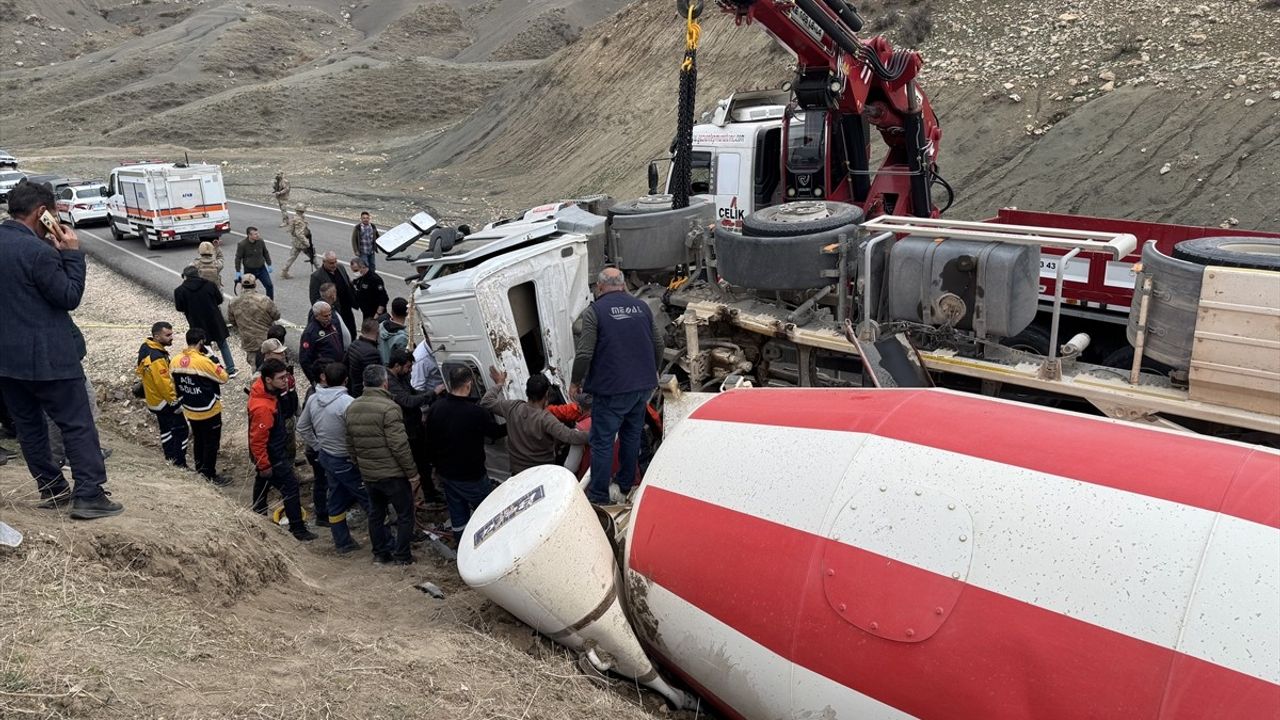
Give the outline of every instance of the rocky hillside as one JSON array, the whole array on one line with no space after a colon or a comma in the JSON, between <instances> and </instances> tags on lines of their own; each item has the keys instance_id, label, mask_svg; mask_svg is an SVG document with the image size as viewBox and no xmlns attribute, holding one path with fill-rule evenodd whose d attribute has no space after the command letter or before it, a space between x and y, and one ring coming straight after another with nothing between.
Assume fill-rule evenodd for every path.
<instances>
[{"instance_id":1,"label":"rocky hillside","mask_svg":"<svg viewBox=\"0 0 1280 720\"><path fill-rule=\"evenodd\" d=\"M1235 1L1204 4L1181 1L990 2L985 0L918 0L907 4L872 3L862 7L870 29L884 29L892 38L916 41L927 62L922 82L943 122L942 170L959 192L955 214L979 218L1004 205L1192 223L1280 228L1280 206L1272 200L1280 169L1280 12L1277 2ZM460 177L480 177L531 203L555 188L562 194L605 190L621 197L642 192L646 160L664 154L674 129L677 71L683 45L683 29L665 0L640 0L493 97L464 123L392 155L399 174L414 177L444 164ZM729 16L706 19L700 56L700 104L705 108L735 89L776 85L789 76L789 58L755 27L736 27Z\"/></svg>"},{"instance_id":2,"label":"rocky hillside","mask_svg":"<svg viewBox=\"0 0 1280 720\"><path fill-rule=\"evenodd\" d=\"M685 37L668 0L476 0L255 3L218 0L0 0L0 93L24 112L0 115L2 143L49 167L57 162L100 175L120 153L144 148L170 154L189 148L226 161L229 183L260 186L281 166L337 209L351 198L381 198L388 209L431 206L470 222L555 197L602 191L620 197L642 193L646 161L665 154L674 130L677 72ZM1261 228L1280 228L1280 210L1271 190L1280 178L1280 18L1278 0L1024 0L869 0L859 5L872 31L920 49L926 61L922 81L943 123L940 168L959 194L955 215L980 218L1003 206ZM791 58L756 27L738 25L711 5L703 22L698 106L704 110L737 88L775 87L790 76Z\"/></svg>"}]
</instances>

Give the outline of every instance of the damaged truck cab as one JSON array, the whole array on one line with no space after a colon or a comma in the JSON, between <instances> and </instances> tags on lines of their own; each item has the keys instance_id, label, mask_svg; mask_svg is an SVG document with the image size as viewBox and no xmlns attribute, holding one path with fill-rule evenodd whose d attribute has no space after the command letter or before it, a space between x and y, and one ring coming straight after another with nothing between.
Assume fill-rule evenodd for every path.
<instances>
[{"instance_id":1,"label":"damaged truck cab","mask_svg":"<svg viewBox=\"0 0 1280 720\"><path fill-rule=\"evenodd\" d=\"M604 219L567 202L533 209L520 218L490 225L479 231L456 239L432 230L434 220L422 215L392 230L393 251L404 252L416 244L425 248L413 262L419 274L414 291L414 311L447 380L450 369L459 365L470 367L477 380L477 393L487 382L489 366L501 368L509 373L508 391L521 398L526 379L534 374L543 374L566 395L574 356L573 321L591 301L591 256L601 254Z\"/></svg>"}]
</instances>

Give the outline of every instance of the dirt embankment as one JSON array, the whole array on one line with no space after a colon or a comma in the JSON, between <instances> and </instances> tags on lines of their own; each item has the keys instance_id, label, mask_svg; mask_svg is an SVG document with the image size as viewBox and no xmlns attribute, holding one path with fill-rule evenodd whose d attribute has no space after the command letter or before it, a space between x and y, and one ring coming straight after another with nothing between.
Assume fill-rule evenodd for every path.
<instances>
[{"instance_id":1,"label":"dirt embankment","mask_svg":"<svg viewBox=\"0 0 1280 720\"><path fill-rule=\"evenodd\" d=\"M452 565L419 550L419 564L405 570L372 565L366 551L339 558L326 537L304 546L246 508L250 482L245 454L244 399L237 380L227 391L221 468L235 479L224 491L162 463L147 412L128 395L134 353L150 321L174 316L166 302L133 288L118 276L91 264L88 297L76 316L90 347L85 364L99 391L101 435L114 454L108 461L109 489L128 509L119 517L86 523L68 520L64 513L35 509L36 491L20 460L0 467L0 519L27 535L19 549L0 548L0 717L93 718L381 718L518 717L569 720L596 718L625 720L655 717L658 699L622 684L602 689L580 675L568 655L465 588ZM412 587L427 579L444 588L447 598L438 601ZM354 533L367 548L367 531L358 523Z\"/></svg>"}]
</instances>

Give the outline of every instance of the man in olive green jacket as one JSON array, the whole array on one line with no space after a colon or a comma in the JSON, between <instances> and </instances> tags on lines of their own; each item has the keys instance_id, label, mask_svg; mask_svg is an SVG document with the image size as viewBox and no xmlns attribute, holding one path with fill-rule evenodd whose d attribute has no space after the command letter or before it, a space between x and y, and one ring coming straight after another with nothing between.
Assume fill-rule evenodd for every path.
<instances>
[{"instance_id":1,"label":"man in olive green jacket","mask_svg":"<svg viewBox=\"0 0 1280 720\"><path fill-rule=\"evenodd\" d=\"M413 564L410 546L413 531L414 511L411 483L417 480L417 470L403 422L403 411L389 394L387 370L383 365L370 365L363 370L364 391L361 397L351 403L346 414L346 430L349 455L365 482L371 505L369 516L370 539L376 563ZM395 509L396 527L394 538L389 537L385 524L388 504Z\"/></svg>"}]
</instances>

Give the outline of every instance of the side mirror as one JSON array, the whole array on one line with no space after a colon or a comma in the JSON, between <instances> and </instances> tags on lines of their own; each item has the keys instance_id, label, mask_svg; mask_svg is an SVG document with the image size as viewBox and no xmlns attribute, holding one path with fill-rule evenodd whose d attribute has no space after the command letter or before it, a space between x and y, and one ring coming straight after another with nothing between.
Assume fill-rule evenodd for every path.
<instances>
[{"instance_id":1,"label":"side mirror","mask_svg":"<svg viewBox=\"0 0 1280 720\"><path fill-rule=\"evenodd\" d=\"M109 189L104 185L100 190L100 197L110 197Z\"/></svg>"},{"instance_id":2,"label":"side mirror","mask_svg":"<svg viewBox=\"0 0 1280 720\"><path fill-rule=\"evenodd\" d=\"M656 160L649 162L647 170L648 192L649 195L656 195L658 191L659 173Z\"/></svg>"}]
</instances>

